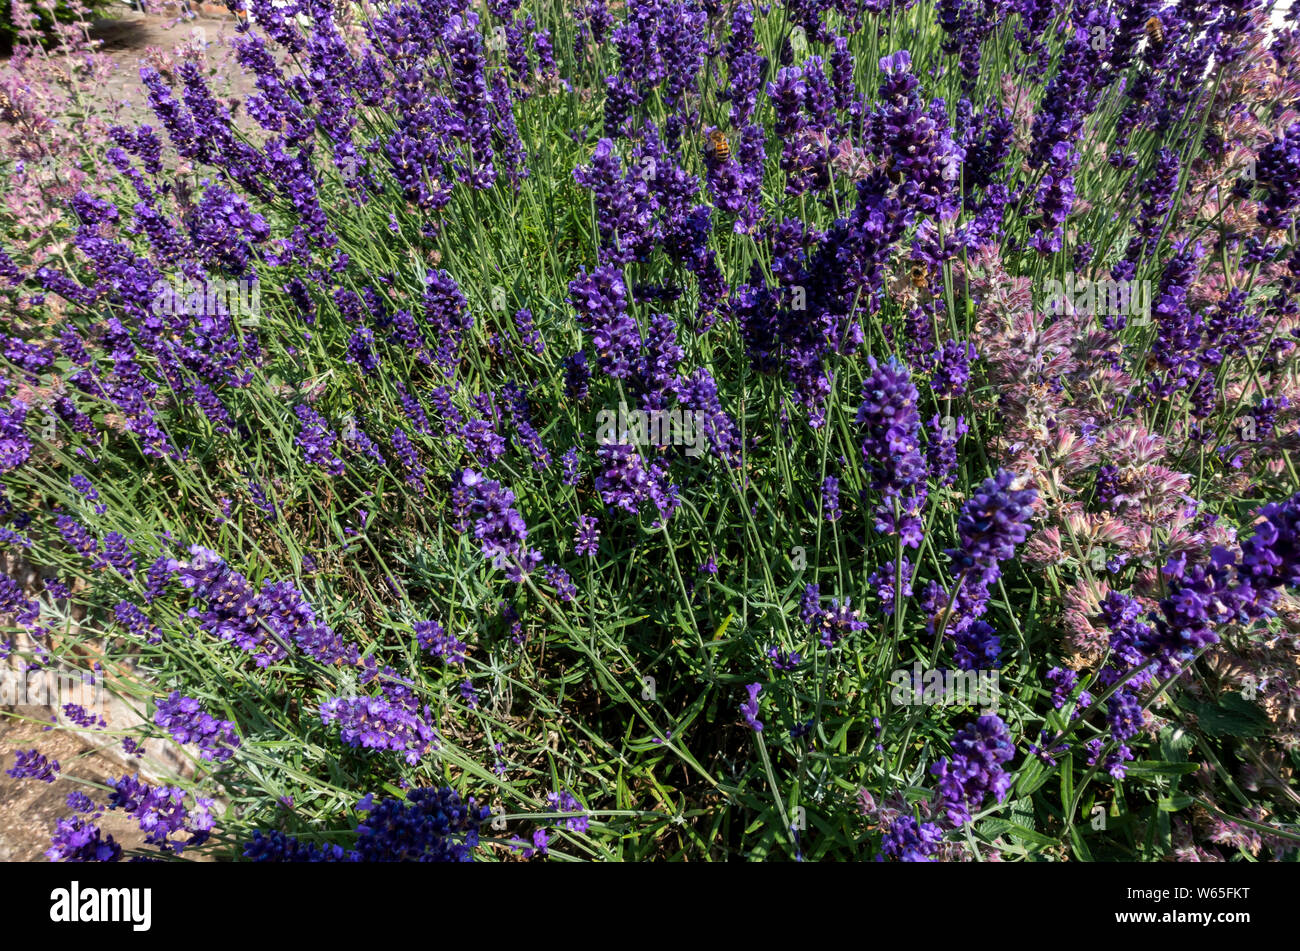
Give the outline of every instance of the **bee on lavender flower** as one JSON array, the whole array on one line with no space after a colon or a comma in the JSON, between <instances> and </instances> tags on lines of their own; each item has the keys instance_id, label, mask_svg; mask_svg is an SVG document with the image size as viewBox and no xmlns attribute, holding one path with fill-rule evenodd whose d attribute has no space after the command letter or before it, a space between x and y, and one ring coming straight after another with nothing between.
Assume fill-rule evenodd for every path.
<instances>
[{"instance_id":1,"label":"bee on lavender flower","mask_svg":"<svg viewBox=\"0 0 1300 951\"><path fill-rule=\"evenodd\" d=\"M730 143L726 135L719 129L711 129L706 135L705 156L706 160L712 163L723 163L729 160L731 153Z\"/></svg>"},{"instance_id":2,"label":"bee on lavender flower","mask_svg":"<svg viewBox=\"0 0 1300 951\"><path fill-rule=\"evenodd\" d=\"M901 184L905 177L905 173L903 169L895 167L893 154L888 154L882 168L885 173L893 182Z\"/></svg>"},{"instance_id":3,"label":"bee on lavender flower","mask_svg":"<svg viewBox=\"0 0 1300 951\"><path fill-rule=\"evenodd\" d=\"M1164 47L1165 39L1163 25L1159 17L1153 15L1146 21L1144 29L1148 40L1156 49L1160 49Z\"/></svg>"}]
</instances>

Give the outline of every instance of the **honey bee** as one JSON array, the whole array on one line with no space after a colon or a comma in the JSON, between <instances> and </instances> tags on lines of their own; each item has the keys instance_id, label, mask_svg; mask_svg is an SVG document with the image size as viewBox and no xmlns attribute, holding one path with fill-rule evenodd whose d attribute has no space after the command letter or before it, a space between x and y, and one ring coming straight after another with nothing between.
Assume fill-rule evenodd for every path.
<instances>
[{"instance_id":1,"label":"honey bee","mask_svg":"<svg viewBox=\"0 0 1300 951\"><path fill-rule=\"evenodd\" d=\"M910 270L910 279L913 286L917 288L925 287L929 282L929 274L928 269L924 263L918 261L913 263Z\"/></svg>"},{"instance_id":2,"label":"honey bee","mask_svg":"<svg viewBox=\"0 0 1300 951\"><path fill-rule=\"evenodd\" d=\"M1222 118L1216 115L1212 115L1208 123L1205 135L1205 141L1212 152L1217 150L1224 144L1224 127Z\"/></svg>"},{"instance_id":3,"label":"honey bee","mask_svg":"<svg viewBox=\"0 0 1300 951\"><path fill-rule=\"evenodd\" d=\"M1153 15L1146 21L1144 29L1149 42L1154 46L1158 48L1163 47L1165 40L1162 21L1158 17Z\"/></svg>"},{"instance_id":4,"label":"honey bee","mask_svg":"<svg viewBox=\"0 0 1300 951\"><path fill-rule=\"evenodd\" d=\"M715 162L725 162L731 157L731 148L728 138L720 129L712 129L706 134L707 141L705 153L708 159Z\"/></svg>"},{"instance_id":5,"label":"honey bee","mask_svg":"<svg viewBox=\"0 0 1300 951\"><path fill-rule=\"evenodd\" d=\"M904 176L903 170L894 168L894 159L892 154L886 156L885 161L882 167L884 172L893 181L897 183L902 183Z\"/></svg>"}]
</instances>

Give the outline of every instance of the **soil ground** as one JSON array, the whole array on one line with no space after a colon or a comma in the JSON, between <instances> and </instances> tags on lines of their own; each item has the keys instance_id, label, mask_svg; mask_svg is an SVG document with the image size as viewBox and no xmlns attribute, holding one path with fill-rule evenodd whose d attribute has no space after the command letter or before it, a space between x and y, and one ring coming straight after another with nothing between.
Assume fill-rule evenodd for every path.
<instances>
[{"instance_id":1,"label":"soil ground","mask_svg":"<svg viewBox=\"0 0 1300 951\"><path fill-rule=\"evenodd\" d=\"M107 781L121 776L124 770L118 763L88 748L75 735L58 730L44 731L40 722L25 722L0 716L0 861L44 861L44 853L50 846L49 837L59 819L73 814L66 804L68 792L80 791L102 803L105 798L104 788ZM32 779L13 779L2 771L13 766L15 751L37 747L47 758L60 762L61 772L55 782L47 783ZM125 848L141 846L143 837L136 823L119 811L106 813L97 823L105 836L110 835ZM34 708L22 708L34 718L45 712Z\"/></svg>"}]
</instances>

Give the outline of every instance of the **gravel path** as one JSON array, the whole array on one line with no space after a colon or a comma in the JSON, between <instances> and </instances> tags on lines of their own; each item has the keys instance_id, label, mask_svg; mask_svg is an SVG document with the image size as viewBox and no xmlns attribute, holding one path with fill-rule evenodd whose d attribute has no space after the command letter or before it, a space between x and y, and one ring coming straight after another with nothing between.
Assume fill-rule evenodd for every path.
<instances>
[{"instance_id":1,"label":"gravel path","mask_svg":"<svg viewBox=\"0 0 1300 951\"><path fill-rule=\"evenodd\" d=\"M102 786L123 774L122 766L84 746L76 735L57 730L45 731L39 722L26 722L0 717L0 861L44 861L44 853L50 846L49 837L59 819L73 814L65 802L70 792L79 791L100 801L106 798ZM16 750L37 748L48 758L60 762L61 774L52 784L29 779L15 780L2 771L12 767ZM143 845L143 836L135 822L119 811L108 813L96 821L105 836L110 835L126 849ZM36 718L46 712L36 708L22 708Z\"/></svg>"},{"instance_id":2,"label":"gravel path","mask_svg":"<svg viewBox=\"0 0 1300 951\"><path fill-rule=\"evenodd\" d=\"M135 121L157 122L148 107L138 75L139 65L151 59L151 50L170 53L177 45L186 44L205 49L214 91L220 98L241 100L255 89L253 81L239 68L228 41L236 35L234 18L220 5L197 4L198 16L187 20L135 11L123 5L114 8L115 17L95 23L91 36L102 41L101 51L117 64L117 68L97 96L106 108L121 105L123 118Z\"/></svg>"}]
</instances>

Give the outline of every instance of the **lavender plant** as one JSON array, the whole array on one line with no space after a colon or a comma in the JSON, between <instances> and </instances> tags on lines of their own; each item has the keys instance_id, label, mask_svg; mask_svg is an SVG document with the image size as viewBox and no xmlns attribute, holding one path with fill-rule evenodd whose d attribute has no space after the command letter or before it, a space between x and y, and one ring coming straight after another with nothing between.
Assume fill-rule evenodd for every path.
<instances>
[{"instance_id":1,"label":"lavender plant","mask_svg":"<svg viewBox=\"0 0 1300 951\"><path fill-rule=\"evenodd\" d=\"M138 724L97 727L134 751L151 736L182 743L193 768L161 785L127 774L95 801L138 818L152 854L274 861L743 858L927 860L1295 858L1300 499L1297 473L1296 134L1300 30L1269 27L1270 3L996 3L627 1L359 4L249 0L235 49L258 89L235 115L192 63L140 73L157 121L111 130L111 185L69 201L76 251L52 260L5 240L0 493L3 544L50 579L44 593L0 581L12 661L83 667L139 713ZM82 808L54 829L51 859L129 858ZM14 769L39 781L55 769L33 750ZM953 690L985 674L993 696ZM632 419L607 439L600 418Z\"/></svg>"}]
</instances>

